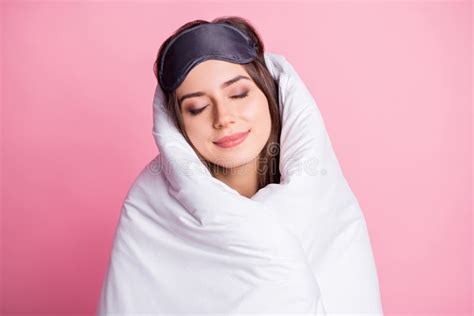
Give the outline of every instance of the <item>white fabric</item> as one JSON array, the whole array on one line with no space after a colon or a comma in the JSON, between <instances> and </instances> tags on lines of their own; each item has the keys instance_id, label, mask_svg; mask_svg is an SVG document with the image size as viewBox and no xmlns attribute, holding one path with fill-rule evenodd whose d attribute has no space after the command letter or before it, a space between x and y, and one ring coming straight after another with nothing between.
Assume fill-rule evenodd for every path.
<instances>
[{"instance_id":1,"label":"white fabric","mask_svg":"<svg viewBox=\"0 0 474 316\"><path fill-rule=\"evenodd\" d=\"M125 199L115 234L110 261L100 298L97 314L101 315L216 314L246 313L279 314L305 313L312 315L383 315L380 297L377 273L365 220L358 203L342 173L316 103L293 67L283 56L267 52L265 58L268 68L279 84L280 111L282 119L280 170L282 175L281 184L268 184L249 199L212 176L163 110L163 93L157 84L154 101L154 123L153 134L160 153L138 176Z\"/></svg>"}]
</instances>

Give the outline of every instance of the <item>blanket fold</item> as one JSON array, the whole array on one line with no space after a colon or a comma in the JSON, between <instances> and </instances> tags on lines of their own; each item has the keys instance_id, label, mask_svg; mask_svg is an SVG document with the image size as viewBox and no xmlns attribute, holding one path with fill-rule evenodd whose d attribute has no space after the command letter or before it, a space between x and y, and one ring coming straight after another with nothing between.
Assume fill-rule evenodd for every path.
<instances>
[{"instance_id":1,"label":"blanket fold","mask_svg":"<svg viewBox=\"0 0 474 316\"><path fill-rule=\"evenodd\" d=\"M265 52L265 64L279 85L279 107L282 120L280 151L281 183L267 185L250 198L243 197L235 190L212 176L166 114L164 107L164 94L157 84L153 104L153 134L160 153L141 172L127 194L116 230L110 260L97 311L98 315L221 314L237 314L241 313L330 315L334 314L365 315L383 315L380 298L377 273L364 216L356 199L343 175L315 101L293 67L283 56Z\"/></svg>"}]
</instances>

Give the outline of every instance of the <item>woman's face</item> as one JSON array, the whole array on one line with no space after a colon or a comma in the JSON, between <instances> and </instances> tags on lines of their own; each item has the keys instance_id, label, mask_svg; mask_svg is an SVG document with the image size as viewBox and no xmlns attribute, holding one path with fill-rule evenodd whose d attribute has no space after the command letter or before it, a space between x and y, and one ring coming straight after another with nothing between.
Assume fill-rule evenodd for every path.
<instances>
[{"instance_id":1,"label":"woman's face","mask_svg":"<svg viewBox=\"0 0 474 316\"><path fill-rule=\"evenodd\" d=\"M242 65L219 60L207 60L195 66L187 75L185 79L176 91L180 106L185 130L190 140L194 146L205 159L217 165L227 168L232 168L245 165L255 160L269 138L271 129L271 120L267 98L261 90L255 84ZM241 133L249 131L244 140L237 145L216 143L220 138L237 133Z\"/></svg>"}]
</instances>

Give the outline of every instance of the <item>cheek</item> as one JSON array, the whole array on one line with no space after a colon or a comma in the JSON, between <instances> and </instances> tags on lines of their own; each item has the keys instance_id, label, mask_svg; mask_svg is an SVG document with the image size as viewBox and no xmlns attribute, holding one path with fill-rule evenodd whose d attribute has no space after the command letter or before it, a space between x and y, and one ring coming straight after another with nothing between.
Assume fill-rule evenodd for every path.
<instances>
[{"instance_id":1,"label":"cheek","mask_svg":"<svg viewBox=\"0 0 474 316\"><path fill-rule=\"evenodd\" d=\"M245 117L248 121L252 123L251 129L252 128L259 134L263 136L269 134L271 127L271 119L268 102L263 92L259 97L249 104L247 106L245 110Z\"/></svg>"},{"instance_id":2,"label":"cheek","mask_svg":"<svg viewBox=\"0 0 474 316\"><path fill-rule=\"evenodd\" d=\"M205 143L208 139L208 137L209 133L205 127L206 122L204 122L200 119L196 118L192 120L188 120L184 119L183 123L184 123L185 130L188 137L194 146L195 147L199 150Z\"/></svg>"}]
</instances>

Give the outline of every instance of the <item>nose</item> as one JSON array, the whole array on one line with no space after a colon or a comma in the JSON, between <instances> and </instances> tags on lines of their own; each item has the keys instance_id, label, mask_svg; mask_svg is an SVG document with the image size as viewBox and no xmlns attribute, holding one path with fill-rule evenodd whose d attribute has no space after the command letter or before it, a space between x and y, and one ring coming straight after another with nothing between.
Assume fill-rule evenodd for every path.
<instances>
[{"instance_id":1,"label":"nose","mask_svg":"<svg viewBox=\"0 0 474 316\"><path fill-rule=\"evenodd\" d=\"M230 124L235 123L235 116L231 107L229 104L222 103L218 102L220 103L216 103L214 117L215 115L214 122L214 128L219 128L217 129L223 128L229 125Z\"/></svg>"}]
</instances>

